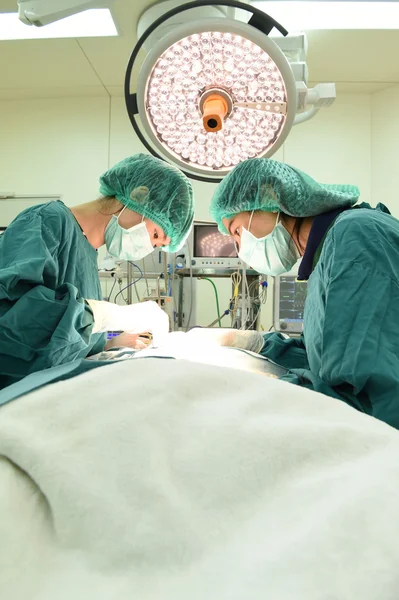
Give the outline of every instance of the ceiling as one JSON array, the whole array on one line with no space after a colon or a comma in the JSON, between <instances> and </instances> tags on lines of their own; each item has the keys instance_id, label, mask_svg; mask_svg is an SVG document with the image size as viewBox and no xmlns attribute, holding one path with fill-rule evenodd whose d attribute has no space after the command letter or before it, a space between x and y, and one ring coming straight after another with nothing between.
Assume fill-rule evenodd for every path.
<instances>
[{"instance_id":1,"label":"ceiling","mask_svg":"<svg viewBox=\"0 0 399 600\"><path fill-rule=\"evenodd\" d=\"M121 35L116 38L90 38L51 40L0 41L0 99L37 98L47 98L77 96L122 96L126 65L136 41L136 27L139 16L145 8L153 4L154 0L115 0L113 11ZM336 82L338 92L371 93L382 90L399 83L399 29L391 31L313 31L308 33L309 48L308 57L309 75L312 82ZM0 12L17 11L17 0L0 0Z\"/></svg>"}]
</instances>

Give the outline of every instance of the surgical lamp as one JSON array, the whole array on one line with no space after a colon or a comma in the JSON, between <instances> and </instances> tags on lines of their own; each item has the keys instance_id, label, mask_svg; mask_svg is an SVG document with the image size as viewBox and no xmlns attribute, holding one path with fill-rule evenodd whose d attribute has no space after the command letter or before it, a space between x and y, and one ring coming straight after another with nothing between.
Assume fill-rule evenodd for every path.
<instances>
[{"instance_id":1,"label":"surgical lamp","mask_svg":"<svg viewBox=\"0 0 399 600\"><path fill-rule=\"evenodd\" d=\"M131 55L125 78L125 98L129 117L140 140L153 155L167 159L177 165L190 177L204 181L218 181L243 159L259 156L269 156L281 146L293 123L296 111L296 90L294 77L288 61L282 52L267 36L275 26L284 36L289 32L262 11L235 0L199 0L181 5L160 16L141 36ZM148 37L167 20L182 12L194 9L215 6L238 8L253 13L249 23L222 17L191 19L169 31L158 41L145 59L139 74L136 94L130 94L130 79L137 55ZM138 127L137 114L143 127Z\"/></svg>"},{"instance_id":2,"label":"surgical lamp","mask_svg":"<svg viewBox=\"0 0 399 600\"><path fill-rule=\"evenodd\" d=\"M219 182L238 162L255 157L268 157L275 153L285 140L296 118L298 107L301 105L302 121L313 116L319 105L307 111L307 76L295 74L289 60L279 46L285 44L271 40L269 34L275 27L284 38L288 33L280 24L259 9L235 0L200 0L186 3L162 2L153 6L143 16L141 21L151 22L140 37L130 57L125 78L125 101L131 123L140 140L150 153L175 164L191 178L207 182ZM131 93L131 78L140 50L148 44L148 37L152 45L139 71L136 93ZM228 14L233 8L252 13L248 23L229 18ZM296 79L301 81L305 88L297 89ZM335 89L332 83L330 96L335 97ZM175 6L165 13L165 5ZM312 94L315 99L324 94ZM203 18L204 12L212 17ZM302 63L295 63L299 70Z\"/></svg>"}]
</instances>

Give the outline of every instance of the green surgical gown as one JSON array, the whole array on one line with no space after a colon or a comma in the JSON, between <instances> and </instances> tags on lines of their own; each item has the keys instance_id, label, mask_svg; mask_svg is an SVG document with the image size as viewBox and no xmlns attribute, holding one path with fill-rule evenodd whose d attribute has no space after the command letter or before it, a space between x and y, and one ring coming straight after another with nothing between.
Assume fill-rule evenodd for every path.
<instances>
[{"instance_id":1,"label":"green surgical gown","mask_svg":"<svg viewBox=\"0 0 399 600\"><path fill-rule=\"evenodd\" d=\"M363 204L363 208L345 211L335 221L325 237L318 261L309 279L307 299L305 305L303 337L299 340L285 339L279 334L266 334L264 347L261 353L291 370L284 379L342 400L357 409L399 428L399 221L392 217L381 204L375 210Z\"/></svg>"},{"instance_id":2,"label":"green surgical gown","mask_svg":"<svg viewBox=\"0 0 399 600\"><path fill-rule=\"evenodd\" d=\"M58 201L30 208L21 213L0 237L0 390L21 379L28 374L79 359L103 350L105 343L105 334L92 334L93 315L84 298L101 300L102 296L97 267L97 253L87 240L72 213L62 202Z\"/></svg>"}]
</instances>

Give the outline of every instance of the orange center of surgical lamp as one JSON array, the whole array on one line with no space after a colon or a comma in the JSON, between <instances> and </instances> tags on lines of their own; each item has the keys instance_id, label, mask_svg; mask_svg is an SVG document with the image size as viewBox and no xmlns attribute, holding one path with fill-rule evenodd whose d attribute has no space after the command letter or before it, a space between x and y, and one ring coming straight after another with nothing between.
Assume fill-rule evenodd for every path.
<instances>
[{"instance_id":1,"label":"orange center of surgical lamp","mask_svg":"<svg viewBox=\"0 0 399 600\"><path fill-rule=\"evenodd\" d=\"M228 112L228 105L226 100L220 94L212 94L205 99L203 106L203 117L202 117L204 129L208 132L216 132L222 130L223 126L224 120Z\"/></svg>"}]
</instances>

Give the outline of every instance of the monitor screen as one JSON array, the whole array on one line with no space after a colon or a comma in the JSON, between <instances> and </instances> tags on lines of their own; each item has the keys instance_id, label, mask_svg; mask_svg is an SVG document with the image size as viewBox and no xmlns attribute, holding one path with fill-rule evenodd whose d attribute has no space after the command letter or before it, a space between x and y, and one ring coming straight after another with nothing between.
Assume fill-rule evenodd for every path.
<instances>
[{"instance_id":1,"label":"monitor screen","mask_svg":"<svg viewBox=\"0 0 399 600\"><path fill-rule=\"evenodd\" d=\"M307 291L307 281L298 281L295 276L280 276L279 316L280 321L291 322L302 322L304 317L304 309Z\"/></svg>"},{"instance_id":2,"label":"monitor screen","mask_svg":"<svg viewBox=\"0 0 399 600\"><path fill-rule=\"evenodd\" d=\"M194 246L193 251L195 257L204 258L237 258L237 254L233 239L231 237L223 235L219 232L216 224L202 225L194 224Z\"/></svg>"}]
</instances>

